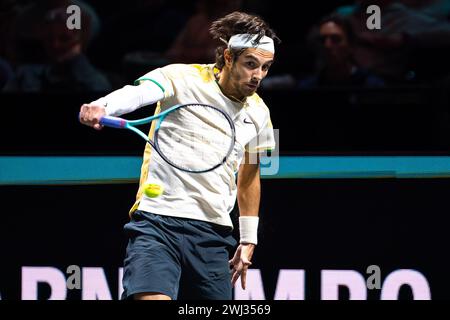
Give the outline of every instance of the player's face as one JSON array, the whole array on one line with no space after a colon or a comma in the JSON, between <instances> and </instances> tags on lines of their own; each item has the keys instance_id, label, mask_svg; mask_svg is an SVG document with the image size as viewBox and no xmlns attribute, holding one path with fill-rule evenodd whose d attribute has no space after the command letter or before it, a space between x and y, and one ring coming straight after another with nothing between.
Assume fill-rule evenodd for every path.
<instances>
[{"instance_id":1,"label":"player's face","mask_svg":"<svg viewBox=\"0 0 450 320\"><path fill-rule=\"evenodd\" d=\"M274 59L274 54L265 50L250 48L244 51L233 64L231 70L231 84L237 97L246 97L251 95L256 91L259 86L261 81L265 78Z\"/></svg>"}]
</instances>

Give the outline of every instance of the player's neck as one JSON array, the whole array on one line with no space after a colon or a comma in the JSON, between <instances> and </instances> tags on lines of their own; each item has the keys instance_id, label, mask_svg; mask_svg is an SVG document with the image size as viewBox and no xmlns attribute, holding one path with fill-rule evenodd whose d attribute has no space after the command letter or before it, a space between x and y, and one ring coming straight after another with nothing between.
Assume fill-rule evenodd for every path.
<instances>
[{"instance_id":1,"label":"player's neck","mask_svg":"<svg viewBox=\"0 0 450 320\"><path fill-rule=\"evenodd\" d=\"M233 87L230 75L226 70L222 69L220 72L215 74L216 83L217 83L223 94L229 98L230 100L241 103L245 103L246 97L239 94Z\"/></svg>"}]
</instances>

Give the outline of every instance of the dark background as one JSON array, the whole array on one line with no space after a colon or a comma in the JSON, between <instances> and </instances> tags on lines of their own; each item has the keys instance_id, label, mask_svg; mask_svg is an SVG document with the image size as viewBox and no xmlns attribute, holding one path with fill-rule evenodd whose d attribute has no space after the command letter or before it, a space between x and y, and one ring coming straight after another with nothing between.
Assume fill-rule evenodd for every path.
<instances>
[{"instance_id":1,"label":"dark background","mask_svg":"<svg viewBox=\"0 0 450 320\"><path fill-rule=\"evenodd\" d=\"M289 180L263 180L262 188L261 223L258 248L255 252L253 268L260 269L262 274L266 299L273 299L279 269L305 269L305 297L308 301L320 299L320 271L325 269L356 270L366 277L366 267L374 264L380 266L382 282L389 273L398 269L414 269L421 272L428 280L433 300L449 299L446 255L449 236L447 231L449 206L447 199L450 185L448 179L398 180L394 179L352 180ZM138 185L123 185L61 186L0 186L2 197L2 222L0 226L2 259L0 284L3 299L12 300L20 299L21 266L49 266L57 268L64 272L69 265L104 268L113 299L117 297L118 268L122 266L126 242L121 226L128 221L127 213ZM412 299L410 289L406 286L400 290L400 299ZM39 285L40 299L46 299L49 294L47 285ZM380 299L380 290L369 290L368 299ZM80 290L68 291L68 298L80 299ZM342 300L349 297L345 289L340 291ZM237 213L233 212L234 220Z\"/></svg>"}]
</instances>

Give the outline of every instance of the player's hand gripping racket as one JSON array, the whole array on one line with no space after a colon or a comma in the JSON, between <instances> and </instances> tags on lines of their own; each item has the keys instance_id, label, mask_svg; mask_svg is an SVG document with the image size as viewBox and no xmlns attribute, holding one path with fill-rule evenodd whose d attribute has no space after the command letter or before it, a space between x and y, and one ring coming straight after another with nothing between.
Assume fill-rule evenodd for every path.
<instances>
[{"instance_id":1,"label":"player's hand gripping racket","mask_svg":"<svg viewBox=\"0 0 450 320\"><path fill-rule=\"evenodd\" d=\"M224 163L232 151L235 143L235 126L229 115L218 108L210 105L193 103L174 106L156 115L136 120L126 120L118 117L106 116L100 119L100 124L109 127L129 129L136 133L149 143L167 163L180 170L193 173L203 173L213 170ZM153 141L149 139L147 135L135 127L140 125L149 123L156 120Z\"/></svg>"}]
</instances>

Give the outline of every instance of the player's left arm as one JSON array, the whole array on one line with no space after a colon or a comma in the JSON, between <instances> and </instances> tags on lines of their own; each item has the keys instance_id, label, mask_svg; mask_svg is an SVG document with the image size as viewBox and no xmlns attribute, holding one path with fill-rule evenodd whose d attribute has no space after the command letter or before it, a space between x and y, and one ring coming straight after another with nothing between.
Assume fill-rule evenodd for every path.
<instances>
[{"instance_id":1,"label":"player's left arm","mask_svg":"<svg viewBox=\"0 0 450 320\"><path fill-rule=\"evenodd\" d=\"M232 276L232 285L234 286L238 278L241 277L241 285L244 290L246 287L246 277L247 271L251 263L252 256L257 242L257 232L259 217L258 219L260 200L260 189L261 191L260 180L259 155L255 153L251 153L245 152L245 161L241 164L238 175L237 186L237 196L240 215L239 219L240 235L240 244L233 257L230 261L230 265L233 269Z\"/></svg>"}]
</instances>

